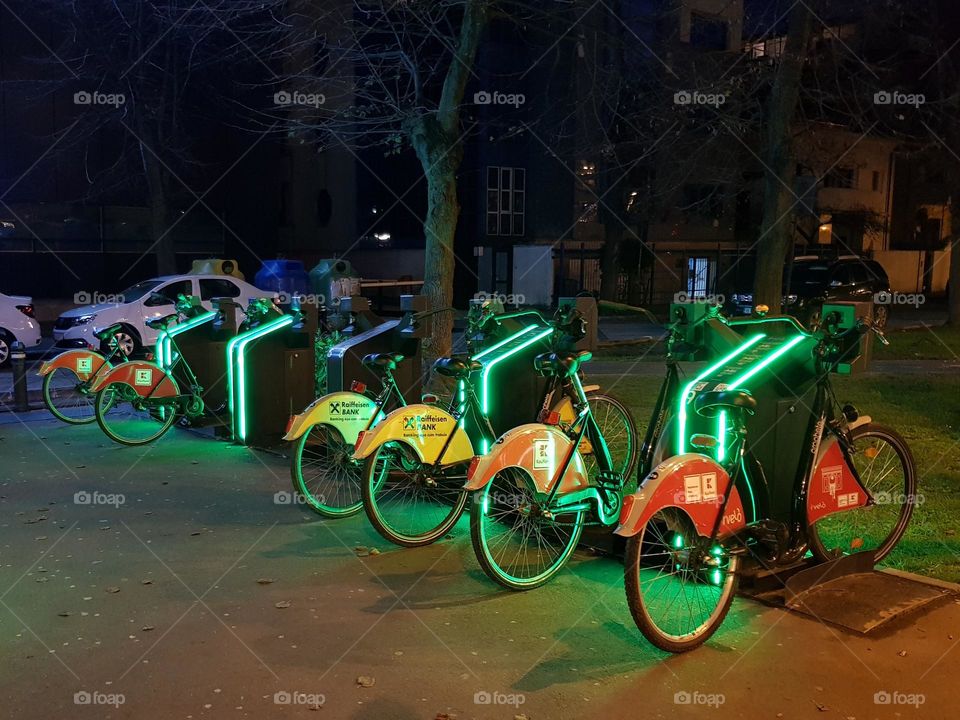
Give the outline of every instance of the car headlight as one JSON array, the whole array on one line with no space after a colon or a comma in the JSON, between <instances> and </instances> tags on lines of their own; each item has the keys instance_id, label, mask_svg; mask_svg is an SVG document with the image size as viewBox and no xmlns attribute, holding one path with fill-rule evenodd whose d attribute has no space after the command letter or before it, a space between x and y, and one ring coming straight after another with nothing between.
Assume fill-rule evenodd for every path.
<instances>
[{"instance_id":1,"label":"car headlight","mask_svg":"<svg viewBox=\"0 0 960 720\"><path fill-rule=\"evenodd\" d=\"M86 324L90 322L96 318L96 313L92 314L88 314L80 316L75 319L75 325L81 325Z\"/></svg>"}]
</instances>

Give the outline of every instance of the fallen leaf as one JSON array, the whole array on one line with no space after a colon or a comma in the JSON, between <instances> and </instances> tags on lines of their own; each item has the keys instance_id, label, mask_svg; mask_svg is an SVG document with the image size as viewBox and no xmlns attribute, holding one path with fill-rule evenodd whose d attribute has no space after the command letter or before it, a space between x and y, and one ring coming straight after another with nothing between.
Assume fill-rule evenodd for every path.
<instances>
[{"instance_id":1,"label":"fallen leaf","mask_svg":"<svg viewBox=\"0 0 960 720\"><path fill-rule=\"evenodd\" d=\"M106 592L113 594L119 593L120 592L120 588L116 586L106 587Z\"/></svg>"},{"instance_id":2,"label":"fallen leaf","mask_svg":"<svg viewBox=\"0 0 960 720\"><path fill-rule=\"evenodd\" d=\"M276 581L275 580L271 578L259 578L257 581L258 584L263 585L271 584Z\"/></svg>"},{"instance_id":3,"label":"fallen leaf","mask_svg":"<svg viewBox=\"0 0 960 720\"><path fill-rule=\"evenodd\" d=\"M286 601L278 601L275 605L276 608L281 609L287 608L291 607L291 603L292 602L284 600Z\"/></svg>"},{"instance_id":4,"label":"fallen leaf","mask_svg":"<svg viewBox=\"0 0 960 720\"><path fill-rule=\"evenodd\" d=\"M375 678L368 676L359 676L356 682L360 687L369 688L375 685Z\"/></svg>"}]
</instances>

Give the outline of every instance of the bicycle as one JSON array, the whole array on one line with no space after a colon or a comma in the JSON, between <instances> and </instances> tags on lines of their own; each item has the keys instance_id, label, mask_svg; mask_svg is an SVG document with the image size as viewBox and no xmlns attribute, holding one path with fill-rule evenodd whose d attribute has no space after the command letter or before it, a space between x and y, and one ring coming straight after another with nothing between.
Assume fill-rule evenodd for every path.
<instances>
[{"instance_id":1,"label":"bicycle","mask_svg":"<svg viewBox=\"0 0 960 720\"><path fill-rule=\"evenodd\" d=\"M473 459L465 488L477 492L471 511L471 538L476 557L487 576L510 590L528 590L541 586L560 571L575 550L589 514L591 524L612 528L619 518L624 485L632 470L633 458L618 466L612 458L604 431L595 418L595 400L585 392L579 377L580 365L593 357L589 351L541 353L535 360L536 371L555 380L576 411L574 422L564 423L556 414L541 423L522 425L503 434L489 454ZM636 434L630 411L608 396L603 402L616 404L623 417L627 418L630 437ZM583 452L591 454L597 471L589 474Z\"/></svg>"},{"instance_id":2,"label":"bicycle","mask_svg":"<svg viewBox=\"0 0 960 720\"><path fill-rule=\"evenodd\" d=\"M80 425L95 422L95 393L91 390L99 378L121 363L129 361L116 338L116 331L121 328L119 323L94 333L96 337L112 350L106 355L91 349L66 351L43 363L37 374L43 377L42 395L45 406L57 419L70 424Z\"/></svg>"},{"instance_id":3,"label":"bicycle","mask_svg":"<svg viewBox=\"0 0 960 720\"><path fill-rule=\"evenodd\" d=\"M790 318L781 318L794 335L779 337L758 333L750 337L751 351L713 368L681 402L693 406L692 425L706 424L712 432L685 434L679 440L695 449L661 462L645 478L637 494L626 497L617 534L626 537L625 588L631 614L642 634L656 647L676 654L698 647L716 631L727 614L741 575L751 569L784 567L800 561L809 550L818 562L833 560L845 553L866 552L875 563L886 557L903 536L911 516L916 495L916 468L908 444L893 430L873 422L850 405L840 407L829 379L859 347L863 335L872 331L886 344L881 330L862 319L843 329L838 312L829 312L817 332L808 333ZM754 394L784 377L795 383L794 400L783 405L785 419L805 429L777 448L781 455L796 459L794 475L765 472L759 463L748 465L747 422L760 408ZM779 361L781 373L774 373L771 366Z\"/></svg>"},{"instance_id":4,"label":"bicycle","mask_svg":"<svg viewBox=\"0 0 960 720\"><path fill-rule=\"evenodd\" d=\"M155 441L166 433L178 417L194 419L203 415L205 408L202 397L203 388L186 360L177 348L175 338L167 334L166 341L167 367L148 361L129 361L113 368L98 378L90 390L96 393L95 414L98 425L111 440L129 446L143 445ZM168 327L185 312L193 312L178 304L178 312L146 321L151 327L165 333ZM181 391L181 383L187 390Z\"/></svg>"},{"instance_id":5,"label":"bicycle","mask_svg":"<svg viewBox=\"0 0 960 720\"><path fill-rule=\"evenodd\" d=\"M465 484L468 468L478 448L491 444L497 436L473 380L484 368L484 360L494 361L492 353L510 351L511 347L527 347L551 334L553 342L571 338L582 318L558 315L552 327L530 326L474 355L456 355L439 359L433 366L437 373L453 380L459 390L446 409L421 405L412 405L396 410L358 439L354 457L365 462L362 487L364 508L372 524L383 537L400 546L415 547L434 542L445 535L458 521L465 510L469 489ZM559 417L572 418L574 413L568 396L564 394L557 401L555 391L556 378L552 378L544 394L541 414L546 411ZM634 433L632 419L618 402L614 408L621 411L620 422L627 427L623 434L630 439ZM622 464L625 471L633 465L636 453L632 442L628 442ZM495 317L481 313L473 319L481 329L488 321L501 322L506 316Z\"/></svg>"},{"instance_id":6,"label":"bicycle","mask_svg":"<svg viewBox=\"0 0 960 720\"><path fill-rule=\"evenodd\" d=\"M295 492L305 500L306 504L320 515L333 518L349 517L362 509L361 481L362 465L351 457L360 434L368 431L384 416L383 409L395 403L402 407L408 405L391 372L405 359L402 354L378 353L364 356L361 363L380 378L381 390L371 397L364 383L352 381L351 390L331 393L318 398L299 415L292 416L283 439L290 442L296 442L291 459L291 478Z\"/></svg>"}]
</instances>

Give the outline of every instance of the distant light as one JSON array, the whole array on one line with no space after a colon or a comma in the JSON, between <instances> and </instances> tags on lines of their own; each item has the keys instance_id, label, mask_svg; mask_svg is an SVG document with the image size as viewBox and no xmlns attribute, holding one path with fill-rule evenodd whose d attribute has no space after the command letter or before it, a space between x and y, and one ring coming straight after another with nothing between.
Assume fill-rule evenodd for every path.
<instances>
[{"instance_id":1,"label":"distant light","mask_svg":"<svg viewBox=\"0 0 960 720\"><path fill-rule=\"evenodd\" d=\"M382 241L386 241L391 239L391 233L375 233L374 236L377 240Z\"/></svg>"}]
</instances>

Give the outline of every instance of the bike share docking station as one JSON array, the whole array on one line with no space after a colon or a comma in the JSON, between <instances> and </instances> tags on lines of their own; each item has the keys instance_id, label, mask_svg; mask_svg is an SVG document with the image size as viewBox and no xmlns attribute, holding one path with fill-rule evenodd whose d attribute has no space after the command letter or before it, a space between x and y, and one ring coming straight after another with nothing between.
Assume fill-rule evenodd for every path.
<instances>
[{"instance_id":1,"label":"bike share docking station","mask_svg":"<svg viewBox=\"0 0 960 720\"><path fill-rule=\"evenodd\" d=\"M227 370L227 397L231 423L231 438L236 443L263 447L278 444L283 435L286 423L291 414L306 406L315 396L315 357L314 342L318 321L317 307L311 304L285 312L270 303L255 307L252 300L246 319L235 336L226 343L224 354Z\"/></svg>"},{"instance_id":2,"label":"bike share docking station","mask_svg":"<svg viewBox=\"0 0 960 720\"><path fill-rule=\"evenodd\" d=\"M814 352L819 341L789 316L731 319L725 326L719 319L706 318L705 322L690 322L689 346L706 349L707 367L682 384L675 419L674 454L691 452L690 439L697 434L718 439L712 452L719 463L725 458L728 430L726 412L707 418L692 410L698 392L746 390L758 401L754 414L744 419L751 446L743 461L736 485L747 525L761 518L773 518L782 524L769 526L776 543L786 543L790 528L869 502L833 436L811 449L806 440L822 435L814 409L818 385ZM741 591L749 597L863 633L948 595L950 591L897 574L876 570L874 552L855 549L820 563L804 547L793 562L767 563L757 552L741 576ZM836 373L848 374L865 370L870 357L872 336L854 333L836 348ZM859 318L872 319L872 303L838 303L823 306L822 317L839 317L838 331L854 328ZM702 476L684 490L705 500L717 497L717 488ZM796 488L805 482L811 453L817 454L805 495L806 507L796 505ZM704 315L709 309L697 306L672 306L671 313ZM870 422L851 408L850 422Z\"/></svg>"},{"instance_id":3,"label":"bike share docking station","mask_svg":"<svg viewBox=\"0 0 960 720\"><path fill-rule=\"evenodd\" d=\"M196 298L191 298L195 308L182 321L160 332L155 347L155 358L158 365L170 373L180 355L188 363L203 388L203 405L208 412L191 420L192 427L214 426L218 431L230 424L227 414L227 378L225 354L226 345L237 333L236 311L238 307L234 301L228 298L216 298L212 300L215 310L205 311Z\"/></svg>"}]
</instances>

